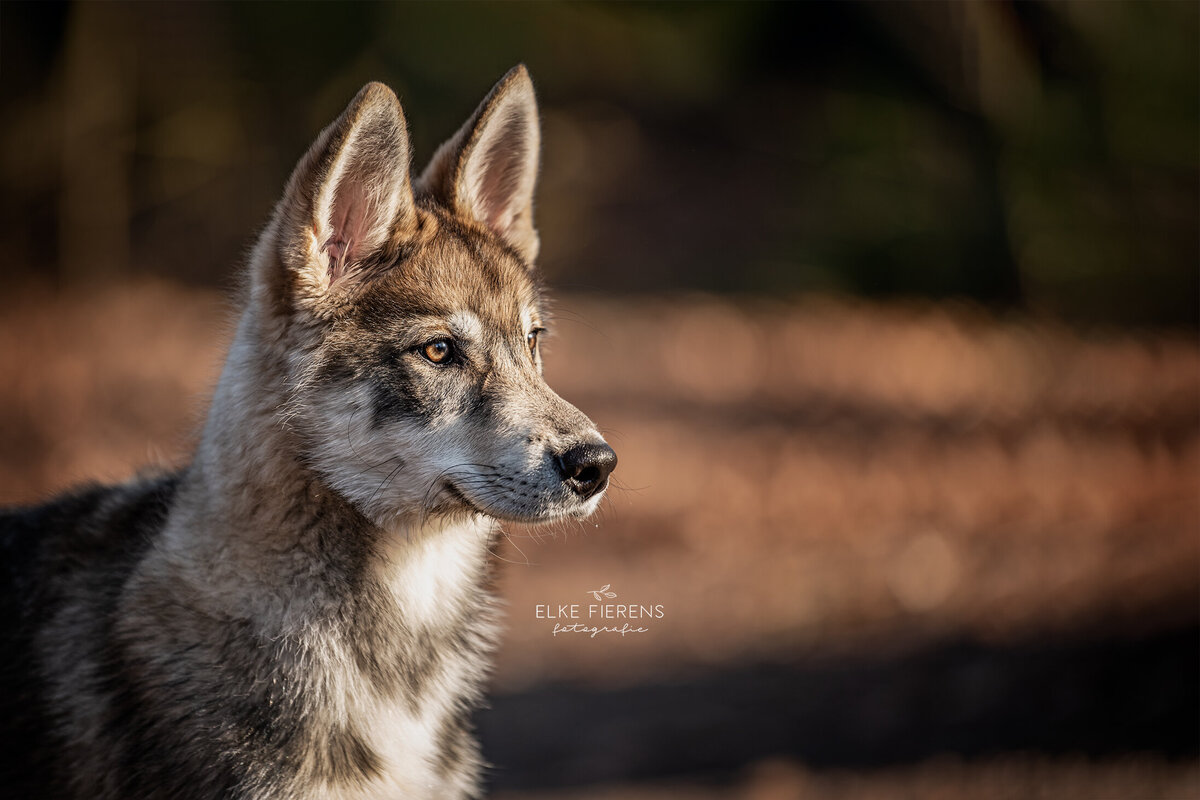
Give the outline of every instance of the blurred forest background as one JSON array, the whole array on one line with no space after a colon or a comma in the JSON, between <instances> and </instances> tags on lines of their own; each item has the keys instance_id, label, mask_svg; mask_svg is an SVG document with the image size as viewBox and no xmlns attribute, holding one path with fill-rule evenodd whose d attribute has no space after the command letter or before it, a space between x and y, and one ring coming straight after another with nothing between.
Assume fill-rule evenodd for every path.
<instances>
[{"instance_id":1,"label":"blurred forest background","mask_svg":"<svg viewBox=\"0 0 1200 800\"><path fill-rule=\"evenodd\" d=\"M551 3L133 4L5 3L0 43L3 211L0 218L6 276L51 275L58 284L111 276L161 276L205 284L223 284L250 240L248 226L266 217L282 179L312 138L368 79L383 79L396 89L409 112L419 165L454 130L492 81L519 60L530 66L545 113L544 178L539 193L545 272L555 286L615 292L698 290L779 293L819 290L878 296L958 297L1092 321L1196 324L1198 313L1198 122L1197 5L1189 2L889 3Z\"/></svg>"},{"instance_id":2,"label":"blurred forest background","mask_svg":"<svg viewBox=\"0 0 1200 800\"><path fill-rule=\"evenodd\" d=\"M147 464L182 464L222 357L238 267L298 156L367 79L391 84L406 108L418 169L513 63L529 65L543 114L543 164L537 210L544 273L559 314L549 344L549 382L596 420L620 454L617 482L596 527L557 534L514 528L502 552L509 625L490 710L479 717L494 790L503 798L1200 798L1200 4L1192 2L404 3L28 3L0 2L0 420L0 502L30 502L85 479L119 480ZM636 637L552 637L535 604L580 602L604 583L629 602L663 603L667 616Z\"/></svg>"}]
</instances>

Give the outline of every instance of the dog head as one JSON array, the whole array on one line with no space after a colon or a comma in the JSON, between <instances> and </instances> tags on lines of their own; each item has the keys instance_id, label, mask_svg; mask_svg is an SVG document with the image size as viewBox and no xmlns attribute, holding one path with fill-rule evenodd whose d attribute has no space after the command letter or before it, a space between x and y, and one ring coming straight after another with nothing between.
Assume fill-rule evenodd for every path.
<instances>
[{"instance_id":1,"label":"dog head","mask_svg":"<svg viewBox=\"0 0 1200 800\"><path fill-rule=\"evenodd\" d=\"M462 128L439 148L419 180L410 179L410 149L403 112L394 92L377 82L364 87L338 120L323 131L296 169L255 254L251 293L265 339L277 347L285 388L279 414L298 435L302 459L365 514L383 525L409 515L479 513L506 520L537 522L588 515L597 508L617 458L589 419L550 390L543 379L539 338L545 326L533 265L539 247L531 210L538 165L539 127L533 87L524 66L517 66L500 81Z\"/></svg>"}]
</instances>

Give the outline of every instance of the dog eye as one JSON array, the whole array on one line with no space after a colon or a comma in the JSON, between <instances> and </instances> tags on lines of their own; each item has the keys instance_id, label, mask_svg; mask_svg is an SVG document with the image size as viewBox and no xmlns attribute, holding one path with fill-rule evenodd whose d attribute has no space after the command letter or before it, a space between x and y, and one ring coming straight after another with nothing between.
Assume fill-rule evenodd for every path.
<instances>
[{"instance_id":1,"label":"dog eye","mask_svg":"<svg viewBox=\"0 0 1200 800\"><path fill-rule=\"evenodd\" d=\"M535 328L528 333L526 337L526 342L532 356L536 357L539 338L540 334L545 330L542 328Z\"/></svg>"},{"instance_id":2,"label":"dog eye","mask_svg":"<svg viewBox=\"0 0 1200 800\"><path fill-rule=\"evenodd\" d=\"M437 339L424 345L422 352L425 358L432 363L442 365L449 363L453 360L455 353L454 343L448 339Z\"/></svg>"}]
</instances>

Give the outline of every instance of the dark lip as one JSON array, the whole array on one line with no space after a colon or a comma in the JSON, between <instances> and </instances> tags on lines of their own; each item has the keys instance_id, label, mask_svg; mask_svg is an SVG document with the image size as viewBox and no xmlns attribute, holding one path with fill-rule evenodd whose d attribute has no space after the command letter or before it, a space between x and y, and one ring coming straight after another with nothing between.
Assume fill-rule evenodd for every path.
<instances>
[{"instance_id":1,"label":"dark lip","mask_svg":"<svg viewBox=\"0 0 1200 800\"><path fill-rule=\"evenodd\" d=\"M444 485L447 492L452 498L473 512L476 513L494 517L495 515L481 509L474 503L455 485L451 481L446 481Z\"/></svg>"}]
</instances>

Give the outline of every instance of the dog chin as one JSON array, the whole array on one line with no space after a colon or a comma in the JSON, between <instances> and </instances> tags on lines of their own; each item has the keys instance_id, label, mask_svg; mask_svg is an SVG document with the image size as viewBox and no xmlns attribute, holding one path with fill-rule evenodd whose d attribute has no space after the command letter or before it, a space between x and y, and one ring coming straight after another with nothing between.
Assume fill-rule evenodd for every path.
<instances>
[{"instance_id":1,"label":"dog chin","mask_svg":"<svg viewBox=\"0 0 1200 800\"><path fill-rule=\"evenodd\" d=\"M603 492L585 501L578 501L570 504L566 507L550 509L534 515L514 516L504 516L499 518L531 525L548 524L564 521L581 521L591 516L597 509L603 494Z\"/></svg>"},{"instance_id":2,"label":"dog chin","mask_svg":"<svg viewBox=\"0 0 1200 800\"><path fill-rule=\"evenodd\" d=\"M482 515L502 521L531 525L546 524L567 520L583 520L595 512L605 492L602 491L586 500L560 504L555 502L554 507L535 512L531 512L503 504L486 504L476 501L456 486L448 484L446 488L448 494L464 512Z\"/></svg>"}]
</instances>

